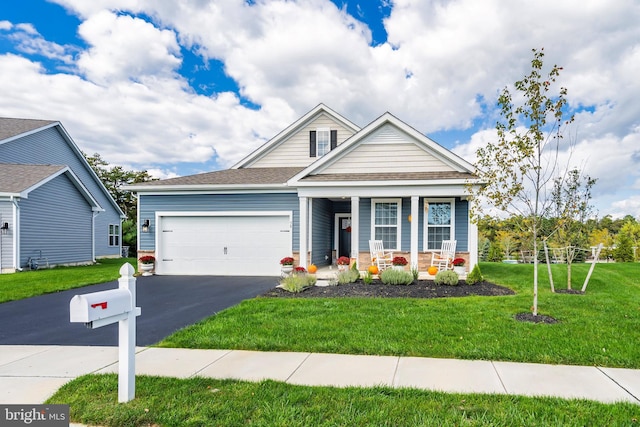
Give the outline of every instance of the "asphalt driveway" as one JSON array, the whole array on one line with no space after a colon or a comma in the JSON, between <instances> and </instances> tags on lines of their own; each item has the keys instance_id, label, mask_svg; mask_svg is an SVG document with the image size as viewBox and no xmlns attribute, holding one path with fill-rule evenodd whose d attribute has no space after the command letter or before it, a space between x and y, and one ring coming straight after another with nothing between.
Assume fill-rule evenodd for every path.
<instances>
[{"instance_id":1,"label":"asphalt driveway","mask_svg":"<svg viewBox=\"0 0 640 427\"><path fill-rule=\"evenodd\" d=\"M151 276L137 278L137 306L141 307L143 313L137 319L137 346L151 345L182 328L213 315L222 310L237 304L243 300L252 298L276 286L278 278L274 277L187 276ZM69 302L74 295L88 293L117 288L117 281L0 304L0 345L87 345L114 346L118 345L118 323L95 329L87 329L83 323L69 323Z\"/></svg>"}]
</instances>

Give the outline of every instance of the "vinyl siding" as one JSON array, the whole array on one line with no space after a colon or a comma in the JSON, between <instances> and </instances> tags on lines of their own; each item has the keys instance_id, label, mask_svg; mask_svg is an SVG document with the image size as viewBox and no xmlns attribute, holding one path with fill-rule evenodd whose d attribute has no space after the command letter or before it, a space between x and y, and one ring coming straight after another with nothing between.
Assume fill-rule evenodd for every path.
<instances>
[{"instance_id":1,"label":"vinyl siding","mask_svg":"<svg viewBox=\"0 0 640 427\"><path fill-rule=\"evenodd\" d=\"M321 114L307 125L256 161L248 167L306 167L319 158L309 156L309 131L315 130L319 128L326 128L333 129L338 131L337 137L338 145L353 135L352 131L342 126L325 114Z\"/></svg>"},{"instance_id":2,"label":"vinyl siding","mask_svg":"<svg viewBox=\"0 0 640 427\"><path fill-rule=\"evenodd\" d=\"M293 251L299 250L299 201L296 193L278 193L276 194L231 194L209 195L205 194L157 195L148 195L140 194L139 199L139 217L141 222L146 219L150 220L150 233L140 233L140 250L155 250L155 234L156 230L155 219L156 212L206 212L239 211L245 212L258 211L291 211L293 215L292 240Z\"/></svg>"},{"instance_id":3,"label":"vinyl siding","mask_svg":"<svg viewBox=\"0 0 640 427\"><path fill-rule=\"evenodd\" d=\"M92 240L91 236L92 222L92 208L65 174L60 176L31 192L28 199L23 199L19 202L21 227L20 234L20 267L26 267L29 257L47 257L50 264L92 262Z\"/></svg>"},{"instance_id":4,"label":"vinyl siding","mask_svg":"<svg viewBox=\"0 0 640 427\"><path fill-rule=\"evenodd\" d=\"M327 265L331 263L331 257L333 245L334 225L334 215L331 202L326 199L313 199L312 220L312 251L311 262L317 265Z\"/></svg>"},{"instance_id":5,"label":"vinyl siding","mask_svg":"<svg viewBox=\"0 0 640 427\"><path fill-rule=\"evenodd\" d=\"M74 173L98 203L106 211L97 215L95 228L96 234L96 256L120 255L120 247L108 247L108 224L120 224L120 218L118 212L101 187L101 183L97 179L91 170L86 164L67 143L55 126L30 135L8 142L0 144L0 161L4 163L31 164L43 164L68 165ZM28 223L23 220L22 227L29 227Z\"/></svg>"},{"instance_id":6,"label":"vinyl siding","mask_svg":"<svg viewBox=\"0 0 640 427\"><path fill-rule=\"evenodd\" d=\"M391 125L385 125L365 138L351 151L321 171L321 173L359 173L374 172L378 173L403 172L419 172L450 171L454 169L432 154L426 151L410 136Z\"/></svg>"},{"instance_id":7,"label":"vinyl siding","mask_svg":"<svg viewBox=\"0 0 640 427\"><path fill-rule=\"evenodd\" d=\"M14 232L13 209L13 205L11 201L0 201L0 226L6 222L10 225L7 234L0 234L0 270L13 268L12 262L13 260L13 240Z\"/></svg>"},{"instance_id":8,"label":"vinyl siding","mask_svg":"<svg viewBox=\"0 0 640 427\"><path fill-rule=\"evenodd\" d=\"M469 251L468 238L468 230L469 206L468 201L464 200L456 199L455 204L455 238L457 241L456 251L463 252Z\"/></svg>"}]
</instances>

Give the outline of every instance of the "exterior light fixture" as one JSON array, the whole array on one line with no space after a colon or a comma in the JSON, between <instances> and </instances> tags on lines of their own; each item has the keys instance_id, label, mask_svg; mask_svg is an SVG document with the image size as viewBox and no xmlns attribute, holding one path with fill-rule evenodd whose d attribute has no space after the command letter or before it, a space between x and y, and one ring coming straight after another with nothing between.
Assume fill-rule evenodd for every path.
<instances>
[{"instance_id":1,"label":"exterior light fixture","mask_svg":"<svg viewBox=\"0 0 640 427\"><path fill-rule=\"evenodd\" d=\"M142 226L141 228L142 232L147 233L149 232L150 224L150 220L148 219L144 219L146 220L143 220Z\"/></svg>"},{"instance_id":2,"label":"exterior light fixture","mask_svg":"<svg viewBox=\"0 0 640 427\"><path fill-rule=\"evenodd\" d=\"M9 229L9 225L8 222L3 222L0 228L3 234L7 234Z\"/></svg>"}]
</instances>

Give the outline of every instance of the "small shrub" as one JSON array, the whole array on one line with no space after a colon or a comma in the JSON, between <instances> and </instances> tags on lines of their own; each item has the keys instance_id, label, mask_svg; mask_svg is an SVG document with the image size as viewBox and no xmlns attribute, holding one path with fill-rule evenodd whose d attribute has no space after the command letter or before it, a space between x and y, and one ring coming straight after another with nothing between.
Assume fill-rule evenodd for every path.
<instances>
[{"instance_id":1,"label":"small shrub","mask_svg":"<svg viewBox=\"0 0 640 427\"><path fill-rule=\"evenodd\" d=\"M484 279L481 273L480 269L479 264L476 264L472 270L467 276L466 280L467 284L473 285L482 282Z\"/></svg>"},{"instance_id":2,"label":"small shrub","mask_svg":"<svg viewBox=\"0 0 640 427\"><path fill-rule=\"evenodd\" d=\"M342 284L353 283L357 281L359 279L360 275L358 271L355 271L351 269L349 269L349 270L341 272L339 272L337 276L337 280L338 284Z\"/></svg>"},{"instance_id":3,"label":"small shrub","mask_svg":"<svg viewBox=\"0 0 640 427\"><path fill-rule=\"evenodd\" d=\"M441 285L456 286L458 283L459 277L458 279L458 274L453 271L448 270L446 271L441 271L437 273L434 280L437 285Z\"/></svg>"},{"instance_id":4,"label":"small shrub","mask_svg":"<svg viewBox=\"0 0 640 427\"><path fill-rule=\"evenodd\" d=\"M384 284L395 285L408 285L413 282L413 278L412 274L406 271L399 270L393 269L385 269L380 275L380 279Z\"/></svg>"},{"instance_id":5,"label":"small shrub","mask_svg":"<svg viewBox=\"0 0 640 427\"><path fill-rule=\"evenodd\" d=\"M363 278L363 282L366 284L371 284L373 281L373 274L369 271L367 271Z\"/></svg>"},{"instance_id":6,"label":"small shrub","mask_svg":"<svg viewBox=\"0 0 640 427\"><path fill-rule=\"evenodd\" d=\"M414 266L414 267L411 268L411 273L414 281L417 281L419 276L419 272L418 268Z\"/></svg>"},{"instance_id":7,"label":"small shrub","mask_svg":"<svg viewBox=\"0 0 640 427\"><path fill-rule=\"evenodd\" d=\"M302 291L307 287L315 285L316 281L315 276L311 276L306 274L293 274L286 277L282 279L280 283L282 288L290 292L297 293Z\"/></svg>"}]
</instances>

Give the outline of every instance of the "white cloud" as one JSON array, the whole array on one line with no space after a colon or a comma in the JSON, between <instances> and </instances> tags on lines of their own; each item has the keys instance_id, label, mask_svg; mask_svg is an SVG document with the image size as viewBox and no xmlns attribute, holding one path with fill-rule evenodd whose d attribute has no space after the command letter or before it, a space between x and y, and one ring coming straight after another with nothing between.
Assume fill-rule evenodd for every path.
<instances>
[{"instance_id":1,"label":"white cloud","mask_svg":"<svg viewBox=\"0 0 640 427\"><path fill-rule=\"evenodd\" d=\"M547 65L564 65L560 81L568 88L570 105L588 107L576 117L574 161L580 161L590 175L600 178L596 191L607 194L609 207L633 199L629 194L638 177L640 158L634 151L639 141L640 87L636 75L640 65L640 3L633 0L598 2L543 0L535 2L394 0L391 15L384 21L389 43L370 47L371 33L367 27L328 0L289 1L279 0L257 0L251 5L239 0L54 0L82 19L78 32L89 47L81 52L43 39L33 26L0 21L0 31L7 31L24 52L36 52L75 66L75 73L46 73L40 65L11 55L0 56L0 114L60 119L84 150L99 152L112 163L143 165L168 176L180 162L216 162L227 167L322 101L362 126L388 110L424 133L471 127L475 119L483 125L472 138L455 146L456 152L471 161L477 147L493 135L497 91L528 73L532 48L545 47ZM219 59L240 88L241 96L262 107L258 111L243 106L234 93L222 93L209 97L195 94L178 71L182 61L180 48L196 49L203 57ZM140 16L151 16L154 23L148 22Z\"/></svg>"}]
</instances>

